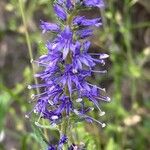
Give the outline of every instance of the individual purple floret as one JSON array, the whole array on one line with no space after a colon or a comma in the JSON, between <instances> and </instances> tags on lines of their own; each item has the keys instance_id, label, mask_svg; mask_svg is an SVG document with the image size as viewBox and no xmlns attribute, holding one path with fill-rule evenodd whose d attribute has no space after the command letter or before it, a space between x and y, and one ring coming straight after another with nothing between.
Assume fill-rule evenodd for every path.
<instances>
[{"instance_id":1,"label":"individual purple floret","mask_svg":"<svg viewBox=\"0 0 150 150\"><path fill-rule=\"evenodd\" d=\"M84 16L78 16L74 18L73 23L74 25L79 26L83 26L87 27L90 26L94 26L98 27L102 25L101 19L100 18L92 19L86 19L86 17Z\"/></svg>"},{"instance_id":2,"label":"individual purple floret","mask_svg":"<svg viewBox=\"0 0 150 150\"><path fill-rule=\"evenodd\" d=\"M100 7L98 8L104 7L104 1L102 0L83 0L83 4L88 7Z\"/></svg>"},{"instance_id":3,"label":"individual purple floret","mask_svg":"<svg viewBox=\"0 0 150 150\"><path fill-rule=\"evenodd\" d=\"M55 32L59 32L60 30L60 26L56 24L47 22L41 21L41 29L43 30L43 34L44 33L48 31Z\"/></svg>"},{"instance_id":4,"label":"individual purple floret","mask_svg":"<svg viewBox=\"0 0 150 150\"><path fill-rule=\"evenodd\" d=\"M50 145L47 150L57 150L57 148L55 146L51 145Z\"/></svg>"},{"instance_id":5,"label":"individual purple floret","mask_svg":"<svg viewBox=\"0 0 150 150\"><path fill-rule=\"evenodd\" d=\"M67 19L67 15L65 11L60 5L56 4L54 6L54 10L57 16L64 21Z\"/></svg>"},{"instance_id":6,"label":"individual purple floret","mask_svg":"<svg viewBox=\"0 0 150 150\"><path fill-rule=\"evenodd\" d=\"M93 30L91 29L82 29L80 31L79 29L76 33L76 36L82 39L84 39L93 35Z\"/></svg>"},{"instance_id":7,"label":"individual purple floret","mask_svg":"<svg viewBox=\"0 0 150 150\"><path fill-rule=\"evenodd\" d=\"M58 149L62 149L63 145L67 142L68 139L66 135L62 135L59 141L58 148Z\"/></svg>"},{"instance_id":8,"label":"individual purple floret","mask_svg":"<svg viewBox=\"0 0 150 150\"><path fill-rule=\"evenodd\" d=\"M44 127L39 123L41 118L45 119L49 121L51 125L62 125L62 122L67 120L73 116L75 116L90 123L95 122L99 124L103 127L105 127L105 123L103 123L90 116L89 113L95 109L99 110L99 115L102 116L106 113L99 108L99 103L103 101L108 103L110 100L105 91L105 89L91 83L87 80L93 73L104 74L108 71L101 69L96 69L98 64L100 66L105 66L105 60L110 56L104 53L89 53L89 49L91 45L90 40L86 39L92 36L94 31L93 27L100 27L102 23L100 18L88 19L84 16L79 16L78 12L83 8L88 7L98 7L100 8L104 6L104 2L101 0L56 0L54 3L54 10L59 20L57 24L41 21L41 28L44 34L49 31L56 33L56 36L52 40L47 42L46 45L48 52L37 60L32 62L39 66L41 71L34 75L35 77L39 79L40 83L41 84L31 85L28 86L29 89L40 88L40 93L30 96L36 103L32 111L40 116L37 122L36 120L36 125L40 127ZM66 129L65 131L61 131L61 136L59 141L57 145L50 145L48 150L62 149L64 144L69 140ZM93 107L89 107L86 102L89 102L93 104Z\"/></svg>"}]
</instances>

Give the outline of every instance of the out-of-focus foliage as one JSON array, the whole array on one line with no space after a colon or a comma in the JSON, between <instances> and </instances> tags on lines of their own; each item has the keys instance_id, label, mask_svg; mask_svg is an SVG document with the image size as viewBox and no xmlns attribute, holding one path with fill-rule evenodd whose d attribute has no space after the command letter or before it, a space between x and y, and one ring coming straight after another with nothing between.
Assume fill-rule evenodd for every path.
<instances>
[{"instance_id":1,"label":"out-of-focus foliage","mask_svg":"<svg viewBox=\"0 0 150 150\"><path fill-rule=\"evenodd\" d=\"M94 124L82 123L75 125L72 131L74 134L73 139L82 147L87 147L84 149L91 150L95 149L98 150L122 150L126 149L139 150L148 150L150 146L150 63L150 10L149 8L150 4L149 0L107 0L106 4L107 4L106 10L101 10L101 15L103 19L104 28L96 32L96 36L92 40L93 46L90 50L96 52L100 51L110 53L110 59L107 66L108 73L107 77L102 77L98 75L95 75L92 80L98 85L106 86L110 96L112 98L112 102L108 104L102 104L101 106L106 112L105 116L100 118L99 119L107 122L107 126L104 130ZM32 75L26 42L24 34L25 30L22 21L18 0L1 0L0 3L0 150L27 150L31 149L36 150L41 146L44 150L48 138L54 142L52 135L58 138L58 133L52 129L49 128L44 131L35 127L34 123L35 117L33 120L29 120L24 117L26 113L32 109L33 104L29 104L31 94L36 91L29 92L26 87L29 84L33 82ZM55 17L52 8L52 1L48 0L23 0L24 8L34 56L35 60L40 55L47 52L42 43L53 36L48 34L47 38L43 37L39 28L40 19L48 21L54 21ZM98 10L86 15L99 15L100 11ZM98 119L98 114L95 112L94 116ZM47 133L44 138L42 133ZM45 122L45 126L47 126L48 122Z\"/></svg>"}]
</instances>

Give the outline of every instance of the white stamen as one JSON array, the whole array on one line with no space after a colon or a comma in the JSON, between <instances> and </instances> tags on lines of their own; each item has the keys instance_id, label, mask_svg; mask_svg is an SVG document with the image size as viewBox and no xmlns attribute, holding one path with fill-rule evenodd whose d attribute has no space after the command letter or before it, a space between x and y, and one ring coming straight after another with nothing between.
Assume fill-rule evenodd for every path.
<instances>
[{"instance_id":1,"label":"white stamen","mask_svg":"<svg viewBox=\"0 0 150 150\"><path fill-rule=\"evenodd\" d=\"M110 102L112 100L108 97L95 97L98 99L106 102Z\"/></svg>"},{"instance_id":2,"label":"white stamen","mask_svg":"<svg viewBox=\"0 0 150 150\"><path fill-rule=\"evenodd\" d=\"M94 101L93 102L99 111L102 112L99 106L98 102Z\"/></svg>"},{"instance_id":3,"label":"white stamen","mask_svg":"<svg viewBox=\"0 0 150 150\"><path fill-rule=\"evenodd\" d=\"M41 75L37 74L34 74L34 77L39 77Z\"/></svg>"},{"instance_id":4,"label":"white stamen","mask_svg":"<svg viewBox=\"0 0 150 150\"><path fill-rule=\"evenodd\" d=\"M105 114L104 110L103 112L102 110L99 114L100 116L104 116Z\"/></svg>"},{"instance_id":5,"label":"white stamen","mask_svg":"<svg viewBox=\"0 0 150 150\"><path fill-rule=\"evenodd\" d=\"M35 125L39 127L43 127L38 123L40 122L35 122Z\"/></svg>"},{"instance_id":6,"label":"white stamen","mask_svg":"<svg viewBox=\"0 0 150 150\"><path fill-rule=\"evenodd\" d=\"M0 143L3 142L3 141L5 137L5 133L3 129L0 133Z\"/></svg>"},{"instance_id":7,"label":"white stamen","mask_svg":"<svg viewBox=\"0 0 150 150\"><path fill-rule=\"evenodd\" d=\"M78 98L77 100L76 98L76 102L78 102L78 103L82 102L83 99L82 98Z\"/></svg>"},{"instance_id":8,"label":"white stamen","mask_svg":"<svg viewBox=\"0 0 150 150\"><path fill-rule=\"evenodd\" d=\"M33 112L36 114L38 114L38 112L35 108Z\"/></svg>"},{"instance_id":9,"label":"white stamen","mask_svg":"<svg viewBox=\"0 0 150 150\"><path fill-rule=\"evenodd\" d=\"M91 107L90 110L93 111L94 109L94 107Z\"/></svg>"},{"instance_id":10,"label":"white stamen","mask_svg":"<svg viewBox=\"0 0 150 150\"><path fill-rule=\"evenodd\" d=\"M79 72L75 69L72 69L73 74L74 73L75 73Z\"/></svg>"},{"instance_id":11,"label":"white stamen","mask_svg":"<svg viewBox=\"0 0 150 150\"><path fill-rule=\"evenodd\" d=\"M53 44L52 49L55 49L57 45L58 44Z\"/></svg>"},{"instance_id":12,"label":"white stamen","mask_svg":"<svg viewBox=\"0 0 150 150\"><path fill-rule=\"evenodd\" d=\"M30 63L33 63L34 60L32 59L31 58Z\"/></svg>"},{"instance_id":13,"label":"white stamen","mask_svg":"<svg viewBox=\"0 0 150 150\"><path fill-rule=\"evenodd\" d=\"M46 57L47 57L47 55L43 55L39 57L41 58L39 59L42 59Z\"/></svg>"},{"instance_id":14,"label":"white stamen","mask_svg":"<svg viewBox=\"0 0 150 150\"><path fill-rule=\"evenodd\" d=\"M106 89L104 88L101 89L105 92L106 92Z\"/></svg>"},{"instance_id":15,"label":"white stamen","mask_svg":"<svg viewBox=\"0 0 150 150\"><path fill-rule=\"evenodd\" d=\"M99 121L87 115L84 115L85 118L88 118L96 122L102 126L103 129L106 125L106 124Z\"/></svg>"},{"instance_id":16,"label":"white stamen","mask_svg":"<svg viewBox=\"0 0 150 150\"><path fill-rule=\"evenodd\" d=\"M100 71L92 70L91 69L92 72L97 73L107 73L107 70Z\"/></svg>"},{"instance_id":17,"label":"white stamen","mask_svg":"<svg viewBox=\"0 0 150 150\"><path fill-rule=\"evenodd\" d=\"M35 94L32 94L31 97L31 99L34 99L35 98Z\"/></svg>"},{"instance_id":18,"label":"white stamen","mask_svg":"<svg viewBox=\"0 0 150 150\"><path fill-rule=\"evenodd\" d=\"M74 109L74 113L77 115L79 115L80 114L78 110Z\"/></svg>"},{"instance_id":19,"label":"white stamen","mask_svg":"<svg viewBox=\"0 0 150 150\"><path fill-rule=\"evenodd\" d=\"M106 124L104 123L102 123L102 128L106 127Z\"/></svg>"},{"instance_id":20,"label":"white stamen","mask_svg":"<svg viewBox=\"0 0 150 150\"><path fill-rule=\"evenodd\" d=\"M25 115L25 118L29 119L29 115Z\"/></svg>"},{"instance_id":21,"label":"white stamen","mask_svg":"<svg viewBox=\"0 0 150 150\"><path fill-rule=\"evenodd\" d=\"M49 91L52 91L55 87L56 86L51 86L53 87L49 88Z\"/></svg>"},{"instance_id":22,"label":"white stamen","mask_svg":"<svg viewBox=\"0 0 150 150\"><path fill-rule=\"evenodd\" d=\"M46 63L41 62L37 61L33 61L33 63L37 64L39 66L48 66L48 64Z\"/></svg>"},{"instance_id":23,"label":"white stamen","mask_svg":"<svg viewBox=\"0 0 150 150\"><path fill-rule=\"evenodd\" d=\"M53 121L54 120L57 120L58 118L59 117L55 115L51 117Z\"/></svg>"},{"instance_id":24,"label":"white stamen","mask_svg":"<svg viewBox=\"0 0 150 150\"><path fill-rule=\"evenodd\" d=\"M53 101L52 100L48 100L48 101L50 105L54 105Z\"/></svg>"},{"instance_id":25,"label":"white stamen","mask_svg":"<svg viewBox=\"0 0 150 150\"><path fill-rule=\"evenodd\" d=\"M46 30L44 30L43 29L42 34L46 33Z\"/></svg>"},{"instance_id":26,"label":"white stamen","mask_svg":"<svg viewBox=\"0 0 150 150\"><path fill-rule=\"evenodd\" d=\"M105 88L101 88L95 85L93 85L89 83L86 83L89 85L93 87L95 87L100 90L105 92L107 90Z\"/></svg>"},{"instance_id":27,"label":"white stamen","mask_svg":"<svg viewBox=\"0 0 150 150\"><path fill-rule=\"evenodd\" d=\"M31 99L36 99L34 98L39 97L47 93L48 92L43 92L45 93L37 94L38 95L33 94L31 95Z\"/></svg>"},{"instance_id":28,"label":"white stamen","mask_svg":"<svg viewBox=\"0 0 150 150\"><path fill-rule=\"evenodd\" d=\"M109 57L109 55L107 54L101 54L99 58L100 59L105 59Z\"/></svg>"},{"instance_id":29,"label":"white stamen","mask_svg":"<svg viewBox=\"0 0 150 150\"><path fill-rule=\"evenodd\" d=\"M110 102L111 100L111 98L109 97L107 97L107 101Z\"/></svg>"},{"instance_id":30,"label":"white stamen","mask_svg":"<svg viewBox=\"0 0 150 150\"><path fill-rule=\"evenodd\" d=\"M32 86L30 85L29 84L27 88L29 89L32 89Z\"/></svg>"}]
</instances>

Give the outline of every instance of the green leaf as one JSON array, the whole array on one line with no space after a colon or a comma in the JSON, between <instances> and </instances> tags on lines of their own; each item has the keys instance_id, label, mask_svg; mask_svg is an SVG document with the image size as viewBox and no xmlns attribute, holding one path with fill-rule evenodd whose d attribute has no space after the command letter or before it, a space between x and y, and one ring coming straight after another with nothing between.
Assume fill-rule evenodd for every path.
<instances>
[{"instance_id":1,"label":"green leaf","mask_svg":"<svg viewBox=\"0 0 150 150\"><path fill-rule=\"evenodd\" d=\"M47 52L48 51L46 47L45 48L45 43L41 42L39 42L38 49L39 55L45 55Z\"/></svg>"},{"instance_id":2,"label":"green leaf","mask_svg":"<svg viewBox=\"0 0 150 150\"><path fill-rule=\"evenodd\" d=\"M115 143L113 138L110 138L106 147L106 150L114 150L118 149L118 148L116 144L117 143Z\"/></svg>"},{"instance_id":3,"label":"green leaf","mask_svg":"<svg viewBox=\"0 0 150 150\"><path fill-rule=\"evenodd\" d=\"M5 120L6 116L5 118L8 109L11 96L9 95L10 94L4 91L2 92L4 93L0 94L0 131L3 129Z\"/></svg>"},{"instance_id":4,"label":"green leaf","mask_svg":"<svg viewBox=\"0 0 150 150\"><path fill-rule=\"evenodd\" d=\"M47 146L45 138L40 128L39 128L33 124L32 123L32 128L34 132L35 133L30 135L41 145L42 150L48 149L47 148Z\"/></svg>"}]
</instances>

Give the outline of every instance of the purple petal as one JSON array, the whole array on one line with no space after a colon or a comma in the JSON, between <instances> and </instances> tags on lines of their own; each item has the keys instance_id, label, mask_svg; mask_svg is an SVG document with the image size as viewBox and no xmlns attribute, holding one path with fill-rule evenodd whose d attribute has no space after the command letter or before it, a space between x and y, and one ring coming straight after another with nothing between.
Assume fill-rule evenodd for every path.
<instances>
[{"instance_id":1,"label":"purple petal","mask_svg":"<svg viewBox=\"0 0 150 150\"><path fill-rule=\"evenodd\" d=\"M64 21L66 20L67 16L66 12L65 11L62 7L57 4L54 5L54 10L57 16Z\"/></svg>"},{"instance_id":2,"label":"purple petal","mask_svg":"<svg viewBox=\"0 0 150 150\"><path fill-rule=\"evenodd\" d=\"M82 39L86 38L92 35L93 34L93 30L91 29L83 29L81 30L80 30L76 32L77 36L81 38Z\"/></svg>"},{"instance_id":3,"label":"purple petal","mask_svg":"<svg viewBox=\"0 0 150 150\"><path fill-rule=\"evenodd\" d=\"M102 0L83 0L83 4L88 7L99 7L100 8L105 6L104 3L104 1Z\"/></svg>"},{"instance_id":4,"label":"purple petal","mask_svg":"<svg viewBox=\"0 0 150 150\"><path fill-rule=\"evenodd\" d=\"M68 10L69 8L69 10L73 8L73 4L72 4L71 0L66 0L66 6Z\"/></svg>"},{"instance_id":5,"label":"purple petal","mask_svg":"<svg viewBox=\"0 0 150 150\"><path fill-rule=\"evenodd\" d=\"M43 31L43 33L48 32L46 31L59 32L60 30L60 26L59 26L56 24L47 22L41 21L41 28Z\"/></svg>"}]
</instances>

